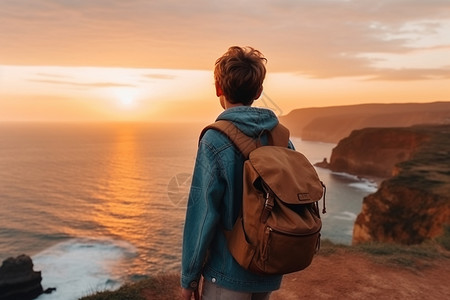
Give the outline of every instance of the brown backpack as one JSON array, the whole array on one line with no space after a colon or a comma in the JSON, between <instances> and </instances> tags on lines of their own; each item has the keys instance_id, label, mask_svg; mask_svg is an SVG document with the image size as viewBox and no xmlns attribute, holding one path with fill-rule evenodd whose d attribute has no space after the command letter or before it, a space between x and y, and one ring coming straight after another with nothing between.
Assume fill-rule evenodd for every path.
<instances>
[{"instance_id":1,"label":"brown backpack","mask_svg":"<svg viewBox=\"0 0 450 300\"><path fill-rule=\"evenodd\" d=\"M251 138L242 133L232 122L221 120L206 127L202 134L209 129L215 129L226 135L240 151L246 159L244 163L243 178L243 194L242 211L231 231L225 231L228 247L235 260L244 268L260 274L285 274L301 270L309 266L320 245L320 232L322 225L319 209L318 202L322 197L324 202L323 213L325 213L325 186L320 180L314 168L305 156L294 150L287 148L289 141L289 131L279 123L272 131L268 132L269 146L261 146L259 141Z\"/></svg>"}]
</instances>

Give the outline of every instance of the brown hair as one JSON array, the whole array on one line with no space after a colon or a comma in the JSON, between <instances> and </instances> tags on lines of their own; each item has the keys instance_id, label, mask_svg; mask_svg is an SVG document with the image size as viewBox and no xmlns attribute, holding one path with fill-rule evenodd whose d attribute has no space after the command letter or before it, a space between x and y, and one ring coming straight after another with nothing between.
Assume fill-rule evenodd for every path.
<instances>
[{"instance_id":1,"label":"brown hair","mask_svg":"<svg viewBox=\"0 0 450 300\"><path fill-rule=\"evenodd\" d=\"M265 64L267 60L261 52L251 47L242 47L234 46L229 48L225 54L215 61L214 78L220 87L227 100L232 103L241 103L244 105L251 105L257 98L262 90L262 86L266 72Z\"/></svg>"}]
</instances>

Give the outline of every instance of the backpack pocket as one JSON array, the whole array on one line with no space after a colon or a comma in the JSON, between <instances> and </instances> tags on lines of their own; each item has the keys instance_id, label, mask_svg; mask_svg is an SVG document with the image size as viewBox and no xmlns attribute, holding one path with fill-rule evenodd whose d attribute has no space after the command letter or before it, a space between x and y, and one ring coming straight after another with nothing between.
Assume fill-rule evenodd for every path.
<instances>
[{"instance_id":1,"label":"backpack pocket","mask_svg":"<svg viewBox=\"0 0 450 300\"><path fill-rule=\"evenodd\" d=\"M319 245L320 235L320 230L311 234L296 234L283 232L266 225L264 232L264 237L259 249L250 266L253 271L268 274L283 274L290 273L302 270L310 265Z\"/></svg>"},{"instance_id":2,"label":"backpack pocket","mask_svg":"<svg viewBox=\"0 0 450 300\"><path fill-rule=\"evenodd\" d=\"M248 269L255 255L256 247L250 244L247 239L245 231L243 225L243 220L241 216L237 220L231 231L224 231L227 239L227 244L230 252L234 258L243 268Z\"/></svg>"}]
</instances>

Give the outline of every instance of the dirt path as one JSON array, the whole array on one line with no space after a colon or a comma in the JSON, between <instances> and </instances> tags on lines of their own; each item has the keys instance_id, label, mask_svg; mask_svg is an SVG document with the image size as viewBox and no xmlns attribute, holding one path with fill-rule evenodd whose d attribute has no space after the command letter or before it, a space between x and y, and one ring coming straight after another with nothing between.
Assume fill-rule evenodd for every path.
<instances>
[{"instance_id":1,"label":"dirt path","mask_svg":"<svg viewBox=\"0 0 450 300\"><path fill-rule=\"evenodd\" d=\"M314 259L313 263L306 270L284 276L281 289L272 294L271 300L283 300L312 299L316 300L327 299L339 300L344 299L358 299L421 300L427 299L440 300L450 299L450 258L414 258L414 267L409 267L406 263L409 258L404 256L399 256L404 266L397 266L386 263L377 263L374 256L360 252L350 251L343 248L338 248L331 254L324 254L323 250ZM152 300L180 299L179 274L172 274L167 276L156 277L156 281L151 284L151 288L144 289L142 293L145 299ZM448 254L440 257L450 257Z\"/></svg>"},{"instance_id":2,"label":"dirt path","mask_svg":"<svg viewBox=\"0 0 450 300\"><path fill-rule=\"evenodd\" d=\"M281 289L273 293L271 299L276 300L311 299L406 299L410 300L417 299L450 299L450 259L438 259L424 262L423 267L418 270L379 264L361 254L341 251L335 253L327 256L317 256L310 267L302 272L286 275L283 280Z\"/></svg>"}]
</instances>

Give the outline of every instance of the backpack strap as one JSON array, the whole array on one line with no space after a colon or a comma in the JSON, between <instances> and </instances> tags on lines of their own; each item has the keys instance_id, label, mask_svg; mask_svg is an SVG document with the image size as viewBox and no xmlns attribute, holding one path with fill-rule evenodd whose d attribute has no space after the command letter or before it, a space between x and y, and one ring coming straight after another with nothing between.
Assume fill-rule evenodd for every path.
<instances>
[{"instance_id":1,"label":"backpack strap","mask_svg":"<svg viewBox=\"0 0 450 300\"><path fill-rule=\"evenodd\" d=\"M248 158L250 152L261 146L260 138L264 133L268 133L268 139L269 145L271 145L287 147L289 143L289 130L284 126L279 123L270 131L268 130L263 130L257 139L250 137L246 135L230 121L226 120L219 120L207 126L203 129L200 135L199 142L208 129L214 129L221 132L229 138L240 152L242 153L245 158Z\"/></svg>"},{"instance_id":2,"label":"backpack strap","mask_svg":"<svg viewBox=\"0 0 450 300\"><path fill-rule=\"evenodd\" d=\"M290 132L289 131L285 126L280 123L279 123L270 131L269 138L269 144L277 146L288 147L289 143Z\"/></svg>"}]
</instances>

